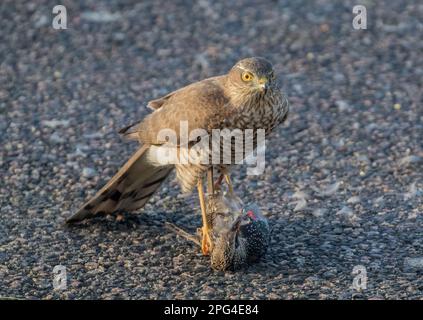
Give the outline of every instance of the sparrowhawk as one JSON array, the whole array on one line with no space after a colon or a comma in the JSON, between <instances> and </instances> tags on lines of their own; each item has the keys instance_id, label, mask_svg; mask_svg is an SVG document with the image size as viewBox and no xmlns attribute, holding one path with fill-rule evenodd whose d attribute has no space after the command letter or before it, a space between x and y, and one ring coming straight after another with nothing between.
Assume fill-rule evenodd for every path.
<instances>
[{"instance_id":1,"label":"sparrowhawk","mask_svg":"<svg viewBox=\"0 0 423 320\"><path fill-rule=\"evenodd\" d=\"M276 126L286 119L289 110L287 98L278 87L272 64L264 58L254 57L241 60L234 65L227 74L206 79L189 85L148 103L148 106L154 110L140 122L130 125L120 131L125 137L139 141L141 146L106 185L71 217L66 221L73 222L98 215L111 213L118 210L135 210L143 207L172 171L176 168L176 177L183 191L190 192L197 186L203 221L202 252L207 255L211 245L206 213L206 206L203 187L203 180L208 170L213 180L213 167L217 167L221 172L218 183L224 178L232 191L232 187L227 169L228 164L179 163L173 164L163 163L160 158L163 146L167 145L167 141L161 133L165 129L179 134L182 121L187 124L189 133L201 129L210 136L213 129L265 130L266 136ZM198 140L183 142L182 137L177 136L176 146L178 152L195 147Z\"/></svg>"}]
</instances>

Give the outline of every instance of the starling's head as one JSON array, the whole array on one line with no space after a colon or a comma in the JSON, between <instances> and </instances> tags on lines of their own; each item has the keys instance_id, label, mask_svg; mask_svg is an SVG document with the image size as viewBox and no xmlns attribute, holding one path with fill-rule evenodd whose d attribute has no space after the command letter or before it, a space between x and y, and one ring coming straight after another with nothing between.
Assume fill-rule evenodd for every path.
<instances>
[{"instance_id":1,"label":"starling's head","mask_svg":"<svg viewBox=\"0 0 423 320\"><path fill-rule=\"evenodd\" d=\"M241 60L235 64L229 73L229 78L232 84L238 87L249 91L250 92L257 92L266 93L268 89L272 87L275 77L272 64L267 60L263 58L257 57L252 57Z\"/></svg>"},{"instance_id":2,"label":"starling's head","mask_svg":"<svg viewBox=\"0 0 423 320\"><path fill-rule=\"evenodd\" d=\"M208 222L211 229L209 234L212 240L211 259L212 269L219 270L238 269L246 263L255 261L265 253L268 245L270 232L267 220L261 213L260 209L255 204L251 205L245 206L240 198L233 193L227 193L218 192L208 196L207 203Z\"/></svg>"},{"instance_id":3,"label":"starling's head","mask_svg":"<svg viewBox=\"0 0 423 320\"><path fill-rule=\"evenodd\" d=\"M219 217L216 218L217 227L213 229L213 249L211 255L211 266L216 270L239 269L243 264L247 262L247 252L245 240L240 235L240 229L244 219L243 215L239 215L230 222L219 221Z\"/></svg>"}]
</instances>

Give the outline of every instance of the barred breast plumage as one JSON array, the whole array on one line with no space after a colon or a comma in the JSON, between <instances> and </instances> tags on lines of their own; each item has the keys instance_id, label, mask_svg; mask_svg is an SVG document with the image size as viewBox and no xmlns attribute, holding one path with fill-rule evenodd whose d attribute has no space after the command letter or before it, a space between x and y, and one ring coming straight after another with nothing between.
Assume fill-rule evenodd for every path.
<instances>
[{"instance_id":1,"label":"barred breast plumage","mask_svg":"<svg viewBox=\"0 0 423 320\"><path fill-rule=\"evenodd\" d=\"M246 149L244 130L249 129L253 129L253 150L257 149L257 130L261 129L265 130L265 136L269 135L277 125L281 124L287 117L289 110L289 104L286 95L284 95L275 83L266 92L250 94L246 93L242 94L236 94L231 101L231 107L234 111L231 112L229 117L224 119L222 123L215 123L207 128L209 132L214 129L227 129L231 130L240 129L239 135L242 140L243 148L237 149L244 153L237 158L235 141L238 134L234 133L234 138L231 144L231 164L225 163L223 158L224 150L224 145L220 139L220 164L218 168L222 166L228 168L235 164L237 159L244 159L249 155L245 153ZM176 165L177 178L184 192L189 192L195 187L199 177L202 177L210 166L202 164L190 164L186 165ZM212 150L203 150L204 154L211 154ZM236 89L232 89L232 92L236 92ZM212 163L211 155L209 161ZM213 139L210 135L208 139Z\"/></svg>"}]
</instances>

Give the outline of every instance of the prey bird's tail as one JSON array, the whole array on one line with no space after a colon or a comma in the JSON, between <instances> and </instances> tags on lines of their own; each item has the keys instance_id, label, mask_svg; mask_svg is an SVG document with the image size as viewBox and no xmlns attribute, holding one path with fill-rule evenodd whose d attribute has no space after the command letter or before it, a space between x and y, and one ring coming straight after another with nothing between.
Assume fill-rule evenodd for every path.
<instances>
[{"instance_id":1,"label":"prey bird's tail","mask_svg":"<svg viewBox=\"0 0 423 320\"><path fill-rule=\"evenodd\" d=\"M148 157L149 145L144 145L130 158L110 181L91 199L87 202L72 216L67 221L67 223L76 222L99 215L109 214L117 210L135 210L143 207L150 197L155 193L162 183L171 172L173 168L172 166L155 166L148 161Z\"/></svg>"}]
</instances>

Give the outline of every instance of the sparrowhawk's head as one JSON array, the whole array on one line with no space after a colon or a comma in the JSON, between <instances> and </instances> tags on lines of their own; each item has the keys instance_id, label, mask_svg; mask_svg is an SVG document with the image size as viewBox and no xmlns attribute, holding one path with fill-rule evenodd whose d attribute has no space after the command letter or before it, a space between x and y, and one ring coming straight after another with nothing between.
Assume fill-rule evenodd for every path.
<instances>
[{"instance_id":1,"label":"sparrowhawk's head","mask_svg":"<svg viewBox=\"0 0 423 320\"><path fill-rule=\"evenodd\" d=\"M259 57L253 57L249 58L243 59L236 63L230 71L229 74L230 81L237 86L252 92L266 92L272 85L275 79L275 75L274 73L272 64L267 60L263 58Z\"/></svg>"}]
</instances>

